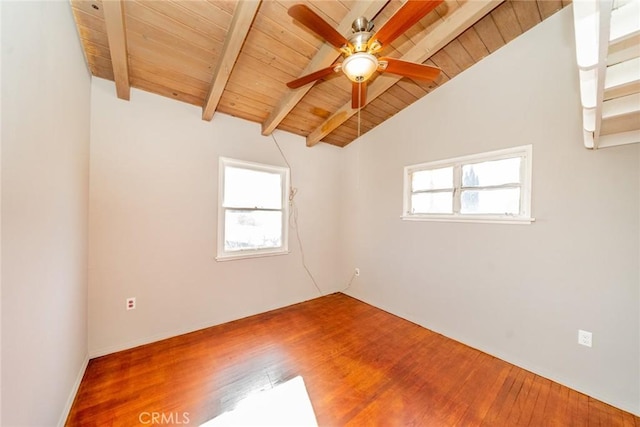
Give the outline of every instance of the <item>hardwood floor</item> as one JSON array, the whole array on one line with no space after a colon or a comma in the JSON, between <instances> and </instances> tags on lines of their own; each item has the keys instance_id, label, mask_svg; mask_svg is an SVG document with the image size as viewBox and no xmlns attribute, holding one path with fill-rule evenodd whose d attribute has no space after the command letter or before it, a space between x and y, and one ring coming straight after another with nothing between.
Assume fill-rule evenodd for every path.
<instances>
[{"instance_id":1,"label":"hardwood floor","mask_svg":"<svg viewBox=\"0 0 640 427\"><path fill-rule=\"evenodd\" d=\"M252 392L270 389L298 375L303 378L319 426L369 425L389 426L640 426L639 418L565 387L342 294L334 294L270 312L91 360L81 384L66 426L200 425L233 408Z\"/></svg>"}]
</instances>

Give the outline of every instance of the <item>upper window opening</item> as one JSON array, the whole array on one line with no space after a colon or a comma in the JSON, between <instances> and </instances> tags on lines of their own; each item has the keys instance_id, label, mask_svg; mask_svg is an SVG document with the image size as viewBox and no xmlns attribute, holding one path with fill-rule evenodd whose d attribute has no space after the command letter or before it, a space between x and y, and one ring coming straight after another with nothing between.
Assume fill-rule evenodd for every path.
<instances>
[{"instance_id":1,"label":"upper window opening","mask_svg":"<svg viewBox=\"0 0 640 427\"><path fill-rule=\"evenodd\" d=\"M504 222L531 222L530 198L531 194L531 165L532 149L530 145L456 158L419 164L405 167L403 219L419 220Z\"/></svg>"}]
</instances>

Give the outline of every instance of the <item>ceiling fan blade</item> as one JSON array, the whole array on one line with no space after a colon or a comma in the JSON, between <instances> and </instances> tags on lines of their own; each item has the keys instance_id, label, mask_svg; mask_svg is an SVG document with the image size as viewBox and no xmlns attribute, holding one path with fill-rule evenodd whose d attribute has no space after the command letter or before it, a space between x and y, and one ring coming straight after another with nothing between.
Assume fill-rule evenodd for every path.
<instances>
[{"instance_id":1,"label":"ceiling fan blade","mask_svg":"<svg viewBox=\"0 0 640 427\"><path fill-rule=\"evenodd\" d=\"M422 80L428 80L433 81L440 75L441 71L439 68L426 65L401 60L393 58L384 57L379 60L389 63L383 71L411 78Z\"/></svg>"},{"instance_id":2,"label":"ceiling fan blade","mask_svg":"<svg viewBox=\"0 0 640 427\"><path fill-rule=\"evenodd\" d=\"M362 82L352 82L352 102L351 107L354 109L362 108L366 105L367 85L367 81Z\"/></svg>"},{"instance_id":3,"label":"ceiling fan blade","mask_svg":"<svg viewBox=\"0 0 640 427\"><path fill-rule=\"evenodd\" d=\"M322 78L335 72L334 67L336 66L332 66L325 68L306 75L294 80L287 83L287 86L292 89L295 89Z\"/></svg>"},{"instance_id":4,"label":"ceiling fan blade","mask_svg":"<svg viewBox=\"0 0 640 427\"><path fill-rule=\"evenodd\" d=\"M301 4L297 4L288 9L288 14L296 20L310 29L334 46L338 48L349 44L348 40L322 18L314 12L307 6L302 4Z\"/></svg>"},{"instance_id":5,"label":"ceiling fan blade","mask_svg":"<svg viewBox=\"0 0 640 427\"><path fill-rule=\"evenodd\" d=\"M376 40L383 45L392 42L416 23L439 5L444 0L408 0L374 35L370 41Z\"/></svg>"}]
</instances>

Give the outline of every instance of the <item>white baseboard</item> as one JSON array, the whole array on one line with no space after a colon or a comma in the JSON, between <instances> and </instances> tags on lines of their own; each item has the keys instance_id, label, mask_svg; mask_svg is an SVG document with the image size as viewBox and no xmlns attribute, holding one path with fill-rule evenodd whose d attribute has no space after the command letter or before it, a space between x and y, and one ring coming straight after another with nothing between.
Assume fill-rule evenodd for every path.
<instances>
[{"instance_id":1,"label":"white baseboard","mask_svg":"<svg viewBox=\"0 0 640 427\"><path fill-rule=\"evenodd\" d=\"M88 354L86 354L73 386L71 390L68 398L57 425L59 427L64 427L75 399L77 393L86 370L90 359Z\"/></svg>"}]
</instances>

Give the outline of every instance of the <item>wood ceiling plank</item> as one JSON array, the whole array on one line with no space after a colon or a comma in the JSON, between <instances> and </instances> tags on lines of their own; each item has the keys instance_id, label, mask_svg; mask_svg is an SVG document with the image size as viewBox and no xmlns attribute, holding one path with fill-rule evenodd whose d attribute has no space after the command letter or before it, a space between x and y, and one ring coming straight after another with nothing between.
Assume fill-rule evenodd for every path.
<instances>
[{"instance_id":1,"label":"wood ceiling plank","mask_svg":"<svg viewBox=\"0 0 640 427\"><path fill-rule=\"evenodd\" d=\"M98 31L94 31L90 28L88 28L81 24L77 24L79 36L83 43L83 45L85 40L95 45L101 46L105 49L106 53L106 58L110 59L110 54L108 48L108 42L106 33L102 33Z\"/></svg>"},{"instance_id":2,"label":"wood ceiling plank","mask_svg":"<svg viewBox=\"0 0 640 427\"><path fill-rule=\"evenodd\" d=\"M85 12L85 10L74 7L72 9L75 21L78 26L82 26L96 32L104 34L106 39L106 27L104 17L89 13Z\"/></svg>"},{"instance_id":3,"label":"wood ceiling plank","mask_svg":"<svg viewBox=\"0 0 640 427\"><path fill-rule=\"evenodd\" d=\"M255 28L260 28L263 32L271 34L273 38L278 40L285 44L290 44L294 46L304 54L311 58L324 42L322 38L293 19L288 13L288 7L279 1L269 0L263 4L254 24ZM289 4L294 5L296 1Z\"/></svg>"},{"instance_id":4,"label":"wood ceiling plank","mask_svg":"<svg viewBox=\"0 0 640 427\"><path fill-rule=\"evenodd\" d=\"M412 79L405 78L397 82L397 84L391 87L387 92L399 99L406 105L409 105L417 101L417 100L421 98L417 96L411 91L406 90L402 85L398 84L403 81L410 80Z\"/></svg>"},{"instance_id":5,"label":"wood ceiling plank","mask_svg":"<svg viewBox=\"0 0 640 427\"><path fill-rule=\"evenodd\" d=\"M127 17L127 31L136 33L146 41L153 42L159 51L168 48L187 55L196 58L205 63L211 63L217 59L222 48L222 44L211 45L211 47L206 49L181 37L177 37L164 29L161 29L150 24L131 15Z\"/></svg>"},{"instance_id":6,"label":"wood ceiling plank","mask_svg":"<svg viewBox=\"0 0 640 427\"><path fill-rule=\"evenodd\" d=\"M196 16L208 23L217 27L226 33L229 29L232 17L232 14L224 9L212 3L204 1L195 1L171 0L176 6L187 10L192 16Z\"/></svg>"},{"instance_id":7,"label":"wood ceiling plank","mask_svg":"<svg viewBox=\"0 0 640 427\"><path fill-rule=\"evenodd\" d=\"M159 45L152 40L148 40L141 35L133 31L129 33L130 44L129 49L131 57L138 58L147 62L158 66L162 69L178 71L203 81L209 81L211 74L211 65L199 59L167 46Z\"/></svg>"},{"instance_id":8,"label":"wood ceiling plank","mask_svg":"<svg viewBox=\"0 0 640 427\"><path fill-rule=\"evenodd\" d=\"M462 45L459 40L455 39L442 49L453 59L453 60L460 70L464 70L470 67L475 64L474 60Z\"/></svg>"},{"instance_id":9,"label":"wood ceiling plank","mask_svg":"<svg viewBox=\"0 0 640 427\"><path fill-rule=\"evenodd\" d=\"M381 101L373 100L375 101L369 103L365 106L364 111L366 111L372 116L378 118L378 121L375 123L380 123L391 117L394 113L389 111L389 107L387 103ZM384 108L381 107L384 106Z\"/></svg>"},{"instance_id":10,"label":"wood ceiling plank","mask_svg":"<svg viewBox=\"0 0 640 427\"><path fill-rule=\"evenodd\" d=\"M99 56L89 55L87 55L87 59L90 65L93 65L98 68L107 69L113 69L112 64L110 59Z\"/></svg>"},{"instance_id":11,"label":"wood ceiling plank","mask_svg":"<svg viewBox=\"0 0 640 427\"><path fill-rule=\"evenodd\" d=\"M232 15L236 5L237 4L237 0L206 0L206 3L208 3L221 10L225 12L230 16Z\"/></svg>"},{"instance_id":12,"label":"wood ceiling plank","mask_svg":"<svg viewBox=\"0 0 640 427\"><path fill-rule=\"evenodd\" d=\"M318 124L331 115L331 112L335 110L335 107L331 104L317 99L309 100L304 99L300 102L296 108L297 109L292 110L290 114L294 114L300 117L308 117L310 122L312 121Z\"/></svg>"},{"instance_id":13,"label":"wood ceiling plank","mask_svg":"<svg viewBox=\"0 0 640 427\"><path fill-rule=\"evenodd\" d=\"M223 98L225 105L230 106L228 105L245 108L253 113L259 115L263 117L267 115L271 107L269 104L260 102L254 100L250 101L244 96L244 93L236 93L230 90L224 92ZM222 105L222 99L221 102Z\"/></svg>"},{"instance_id":14,"label":"wood ceiling plank","mask_svg":"<svg viewBox=\"0 0 640 427\"><path fill-rule=\"evenodd\" d=\"M411 98L406 101L403 99L407 93L403 90L395 85L392 85L385 93L381 95L381 99L392 105L392 106L400 111L404 108L409 104L415 101L415 98ZM405 92L400 94L399 91Z\"/></svg>"},{"instance_id":15,"label":"wood ceiling plank","mask_svg":"<svg viewBox=\"0 0 640 427\"><path fill-rule=\"evenodd\" d=\"M516 0L511 2L514 11L519 22L523 32L525 32L532 28L536 25L541 22L541 18L539 10L536 2L530 0L528 1Z\"/></svg>"},{"instance_id":16,"label":"wood ceiling plank","mask_svg":"<svg viewBox=\"0 0 640 427\"><path fill-rule=\"evenodd\" d=\"M353 139L350 140L342 137L336 136L330 139L327 139L327 144L333 145L341 148L347 145L348 145L349 142L353 140Z\"/></svg>"},{"instance_id":17,"label":"wood ceiling plank","mask_svg":"<svg viewBox=\"0 0 640 427\"><path fill-rule=\"evenodd\" d=\"M363 135L378 125L377 118L361 110L359 120L357 115L355 115L335 130L331 135L343 136L352 140L358 137Z\"/></svg>"},{"instance_id":18,"label":"wood ceiling plank","mask_svg":"<svg viewBox=\"0 0 640 427\"><path fill-rule=\"evenodd\" d=\"M192 96L192 95L179 92L158 84L141 79L137 77L131 79L131 86L145 91L193 105L200 106L202 102L200 98Z\"/></svg>"},{"instance_id":19,"label":"wood ceiling plank","mask_svg":"<svg viewBox=\"0 0 640 427\"><path fill-rule=\"evenodd\" d=\"M325 110L310 105L306 105L297 111L292 111L287 117L287 121L292 122L298 122L300 126L307 129L311 127L320 123L326 117Z\"/></svg>"},{"instance_id":20,"label":"wood ceiling plank","mask_svg":"<svg viewBox=\"0 0 640 427\"><path fill-rule=\"evenodd\" d=\"M491 12L497 27L506 43L510 42L521 34L522 34L522 29L514 11L510 1L506 1Z\"/></svg>"},{"instance_id":21,"label":"wood ceiling plank","mask_svg":"<svg viewBox=\"0 0 640 427\"><path fill-rule=\"evenodd\" d=\"M111 60L110 52L108 47L100 44L97 44L89 40L84 40L85 51L86 57L93 56L98 56L106 59Z\"/></svg>"},{"instance_id":22,"label":"wood ceiling plank","mask_svg":"<svg viewBox=\"0 0 640 427\"><path fill-rule=\"evenodd\" d=\"M107 80L114 81L113 70L111 66L107 68L93 64L89 64L89 68L92 75L96 77L102 78Z\"/></svg>"},{"instance_id":23,"label":"wood ceiling plank","mask_svg":"<svg viewBox=\"0 0 640 427\"><path fill-rule=\"evenodd\" d=\"M287 91L285 95L276 103L277 107L273 110L262 124L262 135L269 135L295 106L307 93L311 89L312 85L308 85L297 89ZM375 16L385 5L387 1L377 0L370 2L361 2L357 3L358 7L353 9L340 23L337 27L338 32L344 34L351 25L354 19L360 16ZM328 67L340 57L340 53L336 51L333 47L325 43L309 63L305 70L300 74L304 75L322 68Z\"/></svg>"},{"instance_id":24,"label":"wood ceiling plank","mask_svg":"<svg viewBox=\"0 0 640 427\"><path fill-rule=\"evenodd\" d=\"M472 57L474 61L478 62L489 54L489 52L485 45L480 38L474 27L471 27L459 36L458 39L467 52Z\"/></svg>"},{"instance_id":25,"label":"wood ceiling plank","mask_svg":"<svg viewBox=\"0 0 640 427\"><path fill-rule=\"evenodd\" d=\"M104 15L102 7L102 0L71 0L70 2L73 11L77 10L93 16L103 21L104 21Z\"/></svg>"},{"instance_id":26,"label":"wood ceiling plank","mask_svg":"<svg viewBox=\"0 0 640 427\"><path fill-rule=\"evenodd\" d=\"M238 58L238 72L234 71L232 78L236 78L237 73L239 79L242 74L241 79L250 80L246 83L254 83L258 85L263 85L269 87L278 92L284 92L287 88L285 83L291 79L291 74L276 68L267 66L262 62L255 58L249 55L241 54Z\"/></svg>"},{"instance_id":27,"label":"wood ceiling plank","mask_svg":"<svg viewBox=\"0 0 640 427\"><path fill-rule=\"evenodd\" d=\"M159 67L158 65L151 63L135 57L130 57L130 63L132 72L132 76L139 72L144 73L140 75L156 74L165 81L170 89L174 84L185 93L195 93L194 90L201 94L202 100L206 95L209 83L195 78L178 71ZM192 90L183 89L185 86L193 88Z\"/></svg>"},{"instance_id":28,"label":"wood ceiling plank","mask_svg":"<svg viewBox=\"0 0 640 427\"><path fill-rule=\"evenodd\" d=\"M408 92L418 99L422 98L427 92L413 81L414 80L408 79L402 79L397 82L397 85L404 89L404 90Z\"/></svg>"},{"instance_id":29,"label":"wood ceiling plank","mask_svg":"<svg viewBox=\"0 0 640 427\"><path fill-rule=\"evenodd\" d=\"M360 118L357 114L353 116L339 127L335 130L340 130L344 133L345 132L349 132L352 134L357 134L358 128L358 122L360 122L360 132L362 133L369 130L375 128L379 123L379 117L374 114L370 111L364 109L360 111Z\"/></svg>"},{"instance_id":30,"label":"wood ceiling plank","mask_svg":"<svg viewBox=\"0 0 640 427\"><path fill-rule=\"evenodd\" d=\"M501 3L500 1L472 1L459 8L449 17L448 25L441 25L436 28L415 47L410 54L405 55L402 59L414 62L423 62L430 56L430 52L439 50ZM319 142L334 129L339 126L356 112L349 103L345 104L319 127L309 134L307 138L307 146L313 146ZM368 86L368 99L373 101L401 78L382 75Z\"/></svg>"},{"instance_id":31,"label":"wood ceiling plank","mask_svg":"<svg viewBox=\"0 0 640 427\"><path fill-rule=\"evenodd\" d=\"M371 101L372 106L377 108L385 114L385 120L391 117L396 114L399 110L392 105L388 103L386 99L385 99L380 96L375 99Z\"/></svg>"},{"instance_id":32,"label":"wood ceiling plank","mask_svg":"<svg viewBox=\"0 0 640 427\"><path fill-rule=\"evenodd\" d=\"M162 22L170 20L201 34L209 39L213 39L220 43L224 42L227 31L225 26L219 26L180 6L180 4L165 0L161 1L149 0L129 0L135 3L140 4L146 8L154 11L156 16L161 15L165 17ZM150 21L150 24L158 26L160 22ZM225 19L231 20L231 15L224 15Z\"/></svg>"},{"instance_id":33,"label":"wood ceiling plank","mask_svg":"<svg viewBox=\"0 0 640 427\"><path fill-rule=\"evenodd\" d=\"M436 65L445 74L450 78L452 78L459 74L462 70L449 54L443 49L441 49L432 56L431 59Z\"/></svg>"},{"instance_id":34,"label":"wood ceiling plank","mask_svg":"<svg viewBox=\"0 0 640 427\"><path fill-rule=\"evenodd\" d=\"M173 98L179 94L183 94L190 95L200 100L204 100L207 93L206 90L206 86L197 87L187 84L182 81L171 79L164 73L158 73L142 67L137 67L134 72L131 73L131 79L138 81L143 80L153 84L167 89L166 93L171 92Z\"/></svg>"},{"instance_id":35,"label":"wood ceiling plank","mask_svg":"<svg viewBox=\"0 0 640 427\"><path fill-rule=\"evenodd\" d=\"M269 91L259 91L253 90L249 88L244 83L237 80L230 79L227 84L225 90L229 90L236 93L243 93L246 98L257 101L266 104L272 105L273 101L272 95L270 95Z\"/></svg>"},{"instance_id":36,"label":"wood ceiling plank","mask_svg":"<svg viewBox=\"0 0 640 427\"><path fill-rule=\"evenodd\" d=\"M302 55L290 46L283 45L254 27L249 33L242 51L243 54L249 55L261 61L267 66L274 67L291 75L292 79L298 76L308 63L308 58Z\"/></svg>"},{"instance_id":37,"label":"wood ceiling plank","mask_svg":"<svg viewBox=\"0 0 640 427\"><path fill-rule=\"evenodd\" d=\"M127 45L123 5L120 0L105 0L102 5L109 44L110 57L112 62L116 89L118 98L126 100L130 100L130 90Z\"/></svg>"},{"instance_id":38,"label":"wood ceiling plank","mask_svg":"<svg viewBox=\"0 0 640 427\"><path fill-rule=\"evenodd\" d=\"M505 42L497 27L491 14L489 14L476 23L473 27L489 52L492 53L499 49L500 47L504 46Z\"/></svg>"},{"instance_id":39,"label":"wood ceiling plank","mask_svg":"<svg viewBox=\"0 0 640 427\"><path fill-rule=\"evenodd\" d=\"M339 24L344 17L348 14L349 10L341 3L337 1L315 0L311 0L307 2L311 8L315 10L322 10L322 15L328 23L335 27Z\"/></svg>"},{"instance_id":40,"label":"wood ceiling plank","mask_svg":"<svg viewBox=\"0 0 640 427\"><path fill-rule=\"evenodd\" d=\"M339 87L330 84L330 82L324 83L325 88L316 85L309 93L309 96L304 98L299 102L308 102L314 105L321 105L332 111L340 106L345 102L350 99L351 94L346 90L345 91L343 84ZM338 75L331 80L342 80L342 76Z\"/></svg>"},{"instance_id":41,"label":"wood ceiling plank","mask_svg":"<svg viewBox=\"0 0 640 427\"><path fill-rule=\"evenodd\" d=\"M202 119L209 121L212 119L227 82L236 62L243 44L250 29L252 23L260 5L260 0L245 0L237 4L217 66L214 72L210 89L203 107Z\"/></svg>"},{"instance_id":42,"label":"wood ceiling plank","mask_svg":"<svg viewBox=\"0 0 640 427\"><path fill-rule=\"evenodd\" d=\"M148 25L166 32L172 36L176 37L207 50L214 50L217 46L221 46L225 36L220 36L219 39L214 38L193 29L191 27L161 13L150 7L151 2L129 1L127 4L127 14L132 17L140 21L144 22Z\"/></svg>"},{"instance_id":43,"label":"wood ceiling plank","mask_svg":"<svg viewBox=\"0 0 640 427\"><path fill-rule=\"evenodd\" d=\"M558 11L562 9L563 5L562 0L537 0L537 5L542 19L544 20Z\"/></svg>"},{"instance_id":44,"label":"wood ceiling plank","mask_svg":"<svg viewBox=\"0 0 640 427\"><path fill-rule=\"evenodd\" d=\"M259 122L267 114L267 110L265 106L254 102L248 103L242 94L236 94L229 91L225 91L219 105L218 111L221 113L228 114L248 120Z\"/></svg>"}]
</instances>

